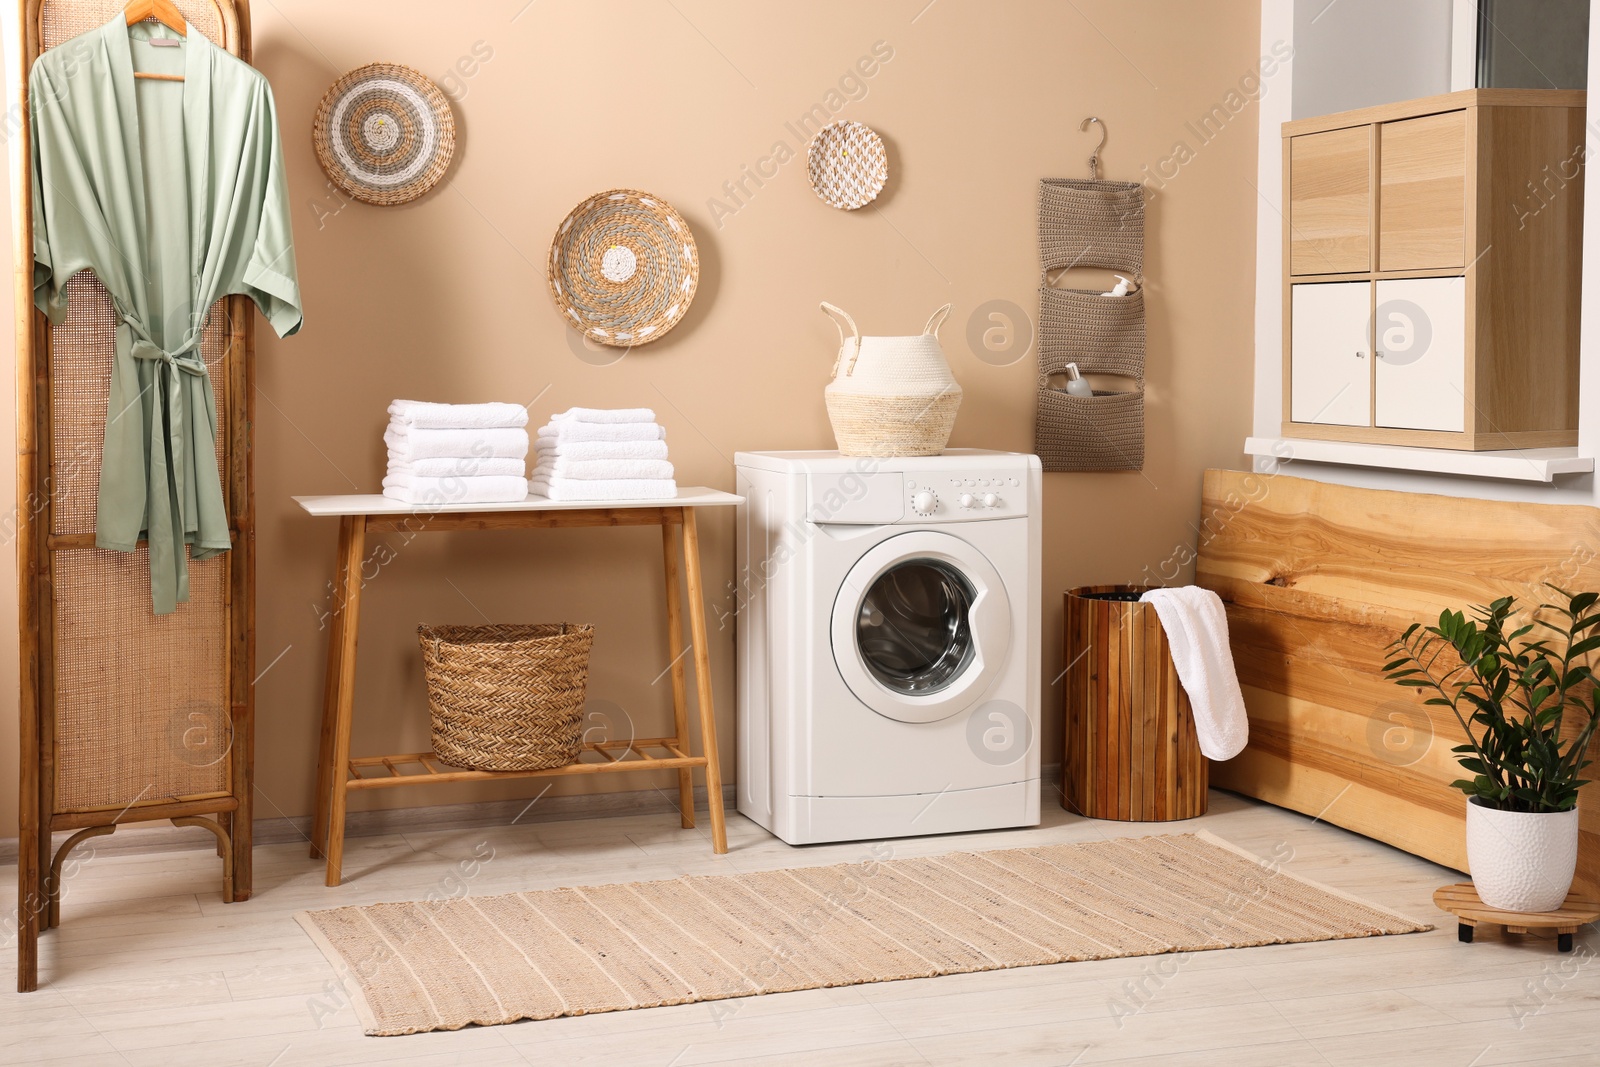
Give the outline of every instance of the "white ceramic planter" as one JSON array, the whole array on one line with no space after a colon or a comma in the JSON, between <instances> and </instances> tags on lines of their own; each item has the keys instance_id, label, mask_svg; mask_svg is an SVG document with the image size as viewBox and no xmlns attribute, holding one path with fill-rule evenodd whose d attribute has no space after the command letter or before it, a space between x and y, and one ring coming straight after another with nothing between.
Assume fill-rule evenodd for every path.
<instances>
[{"instance_id":1,"label":"white ceramic planter","mask_svg":"<svg viewBox=\"0 0 1600 1067\"><path fill-rule=\"evenodd\" d=\"M1519 912L1541 912L1557 910L1566 898L1575 874L1580 816L1577 810L1555 813L1521 813L1488 808L1469 797L1467 808L1467 847L1469 868L1478 897L1490 907Z\"/></svg>"}]
</instances>

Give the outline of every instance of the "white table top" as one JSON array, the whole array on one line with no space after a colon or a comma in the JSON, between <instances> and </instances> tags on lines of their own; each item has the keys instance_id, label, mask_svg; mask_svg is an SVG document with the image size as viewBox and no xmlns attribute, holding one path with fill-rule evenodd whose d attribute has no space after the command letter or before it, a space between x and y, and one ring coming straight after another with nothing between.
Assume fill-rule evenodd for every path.
<instances>
[{"instance_id":1,"label":"white table top","mask_svg":"<svg viewBox=\"0 0 1600 1067\"><path fill-rule=\"evenodd\" d=\"M666 507L703 507L736 505L745 499L741 496L705 487L679 487L675 498L614 500L554 501L542 496L531 495L518 502L449 504L445 505L412 504L377 494L298 496L291 498L312 516L367 516L428 515L446 513L501 513Z\"/></svg>"}]
</instances>

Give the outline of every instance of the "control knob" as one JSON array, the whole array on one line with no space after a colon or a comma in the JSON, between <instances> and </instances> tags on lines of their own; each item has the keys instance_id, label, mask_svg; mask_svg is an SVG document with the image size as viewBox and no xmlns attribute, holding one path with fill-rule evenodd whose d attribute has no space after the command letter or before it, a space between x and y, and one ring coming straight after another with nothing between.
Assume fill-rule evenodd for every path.
<instances>
[{"instance_id":1,"label":"control knob","mask_svg":"<svg viewBox=\"0 0 1600 1067\"><path fill-rule=\"evenodd\" d=\"M959 506L965 509L973 507L976 501L972 494L964 493L959 496Z\"/></svg>"},{"instance_id":2,"label":"control knob","mask_svg":"<svg viewBox=\"0 0 1600 1067\"><path fill-rule=\"evenodd\" d=\"M993 508L999 505L1000 501L999 497L993 493L983 494L982 501L984 507Z\"/></svg>"},{"instance_id":3,"label":"control knob","mask_svg":"<svg viewBox=\"0 0 1600 1067\"><path fill-rule=\"evenodd\" d=\"M925 488L914 493L911 500L912 509L919 515L927 516L933 514L938 505L937 495L930 489Z\"/></svg>"}]
</instances>

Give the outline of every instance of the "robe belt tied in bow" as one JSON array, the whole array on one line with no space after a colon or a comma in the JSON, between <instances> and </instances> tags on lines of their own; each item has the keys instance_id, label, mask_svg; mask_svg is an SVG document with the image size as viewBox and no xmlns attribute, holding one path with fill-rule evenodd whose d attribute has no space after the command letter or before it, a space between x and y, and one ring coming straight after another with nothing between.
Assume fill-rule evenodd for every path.
<instances>
[{"instance_id":1,"label":"robe belt tied in bow","mask_svg":"<svg viewBox=\"0 0 1600 1067\"><path fill-rule=\"evenodd\" d=\"M162 361L173 371L204 377L208 376L208 371L202 359L195 355L193 345L177 352L169 352L146 340L135 338L131 347L131 355L135 358Z\"/></svg>"},{"instance_id":2,"label":"robe belt tied in bow","mask_svg":"<svg viewBox=\"0 0 1600 1067\"><path fill-rule=\"evenodd\" d=\"M190 338L173 352L135 334L129 352L136 359L159 362L167 366L165 395L154 404L149 430L150 463L147 469L146 532L155 614L166 614L176 609L176 603L188 600L188 578L185 548L188 520L185 502L191 490L187 483L193 465L184 451L188 411L183 380L186 375L205 380L209 389L209 373L203 359L197 354L198 336Z\"/></svg>"}]
</instances>

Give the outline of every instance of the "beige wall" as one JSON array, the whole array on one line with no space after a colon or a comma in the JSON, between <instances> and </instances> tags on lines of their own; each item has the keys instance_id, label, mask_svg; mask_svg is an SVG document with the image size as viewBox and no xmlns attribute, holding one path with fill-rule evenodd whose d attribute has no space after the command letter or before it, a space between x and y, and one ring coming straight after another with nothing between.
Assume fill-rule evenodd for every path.
<instances>
[{"instance_id":1,"label":"beige wall","mask_svg":"<svg viewBox=\"0 0 1600 1067\"><path fill-rule=\"evenodd\" d=\"M306 326L299 338L260 340L258 376L259 660L257 813L264 818L310 810L324 653L318 621L331 571L335 524L305 517L290 495L377 491L382 473L384 407L391 398L532 400L536 422L571 405L655 407L666 426L681 483L732 489L735 450L830 447L821 394L837 340L817 301L843 304L869 333L912 333L941 302L957 305L943 339L966 395L952 445L1031 449L1033 358L978 357L965 341L969 316L989 300L1036 310L1035 188L1042 175L1081 176L1092 139L1075 128L1091 112L1108 122L1107 177L1164 176L1149 214L1149 452L1144 473L1046 476L1044 763L1059 761L1060 591L1077 583L1135 580L1187 560L1203 467L1236 466L1249 428L1255 209L1256 107L1239 93L1258 68L1258 3L909 1L768 5L702 0L495 0L453 5L276 0L255 5L257 64L273 82L288 151ZM665 665L658 541L647 530L432 535L399 548L366 593L355 753L426 749L427 725L414 627L419 621L586 620L598 625L590 695L626 709L644 736L665 728L667 692L649 682ZM576 351L545 290L544 263L552 228L588 193L615 186L643 187L672 201L694 227L705 267L695 306L671 335L604 367ZM414 66L455 88L461 144L444 188L398 210L345 205L326 188L308 139L319 96L341 71L380 58ZM875 207L849 214L825 207L805 184L803 153L733 210L721 187L798 138L784 125L820 103L874 126L890 145L891 185ZM722 587L733 578L731 510L706 523L712 619L730 609ZM540 784L359 796L355 802L409 805L536 794ZM713 635L723 757L732 763L732 621ZM15 647L8 638L4 654L6 783L14 783ZM893 57L827 98L874 46ZM1231 117L1207 144L1189 127L1217 106ZM14 833L14 788L0 790L0 835ZM643 788L646 778L609 779L612 788ZM15 612L9 571L0 611Z\"/></svg>"}]
</instances>

